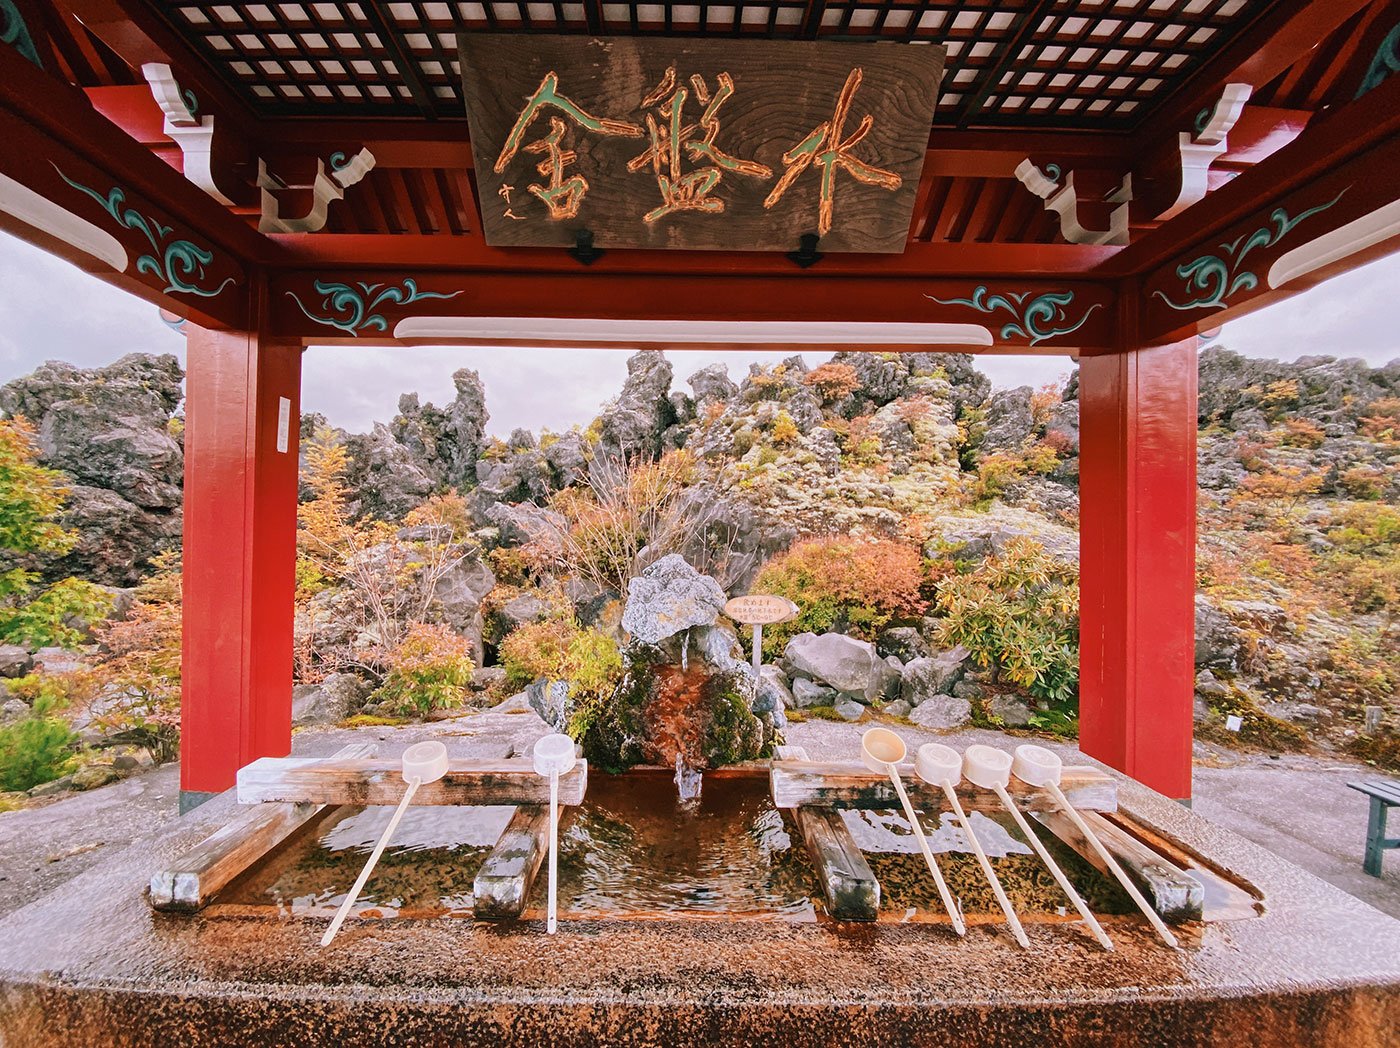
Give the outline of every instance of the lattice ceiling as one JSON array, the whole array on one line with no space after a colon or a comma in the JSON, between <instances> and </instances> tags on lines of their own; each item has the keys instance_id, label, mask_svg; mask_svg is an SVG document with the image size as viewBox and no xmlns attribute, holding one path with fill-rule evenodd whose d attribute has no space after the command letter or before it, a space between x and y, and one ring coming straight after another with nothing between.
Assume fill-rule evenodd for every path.
<instances>
[{"instance_id":1,"label":"lattice ceiling","mask_svg":"<svg viewBox=\"0 0 1400 1048\"><path fill-rule=\"evenodd\" d=\"M1271 6L1269 0L971 0L961 3L902 0L761 0L735 3L648 4L599 2L429 2L203 3L169 0L156 6L260 112L270 115L464 116L454 34L463 30L597 34L601 35L658 34L946 43L949 55L936 126L1009 126L1076 129L1126 129L1136 125L1198 66Z\"/></svg>"}]
</instances>

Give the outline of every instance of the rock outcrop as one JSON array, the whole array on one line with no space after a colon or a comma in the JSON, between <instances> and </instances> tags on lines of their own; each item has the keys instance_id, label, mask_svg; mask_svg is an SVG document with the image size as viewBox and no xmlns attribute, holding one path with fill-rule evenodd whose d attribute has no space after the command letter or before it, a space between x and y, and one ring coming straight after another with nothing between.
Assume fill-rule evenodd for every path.
<instances>
[{"instance_id":1,"label":"rock outcrop","mask_svg":"<svg viewBox=\"0 0 1400 1048\"><path fill-rule=\"evenodd\" d=\"M104 368L84 369L52 360L28 375L0 387L0 411L11 417L23 415L37 426L42 465L61 470L73 479L61 523L75 532L76 542L66 555L43 562L43 574L54 579L73 575L111 586L132 586L149 573L153 556L179 547L182 527L183 454L179 424L171 422L182 397L183 373L174 355L131 354Z\"/></svg>"}]
</instances>

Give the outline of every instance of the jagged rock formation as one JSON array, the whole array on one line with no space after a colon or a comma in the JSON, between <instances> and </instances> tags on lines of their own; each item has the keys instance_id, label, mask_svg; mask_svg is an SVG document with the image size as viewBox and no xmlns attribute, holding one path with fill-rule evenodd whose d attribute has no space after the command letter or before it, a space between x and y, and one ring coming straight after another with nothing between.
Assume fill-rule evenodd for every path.
<instances>
[{"instance_id":1,"label":"jagged rock formation","mask_svg":"<svg viewBox=\"0 0 1400 1048\"><path fill-rule=\"evenodd\" d=\"M64 471L73 479L62 523L76 533L76 543L67 555L44 562L41 569L51 578L73 575L111 586L132 586L149 573L151 559L160 552L180 548L182 521L183 453L179 425L171 422L182 395L183 373L174 355L131 354L104 368L82 369L57 361L48 362L29 375L0 387L0 408L8 417L23 415L37 426L42 464Z\"/></svg>"},{"instance_id":2,"label":"jagged rock formation","mask_svg":"<svg viewBox=\"0 0 1400 1048\"><path fill-rule=\"evenodd\" d=\"M931 727L953 727L975 716L1026 724L1034 710L936 641L936 621L906 622L875 637L859 680L847 679L834 656L820 668L800 649L753 680L729 629L705 614L685 617L691 631L647 632L653 612L619 597L548 567L539 581L499 588L491 565L521 561L568 526L553 498L561 489L615 483L623 467L681 449L694 458L695 480L680 499L682 514L705 523L670 548L644 548L630 564L665 600L675 560L706 565L715 601L748 590L760 566L798 539L837 533L888 537L919 545L926 558L973 566L1027 535L1067 562L1078 558L1078 374L1062 390L992 389L964 354L839 353L815 370L798 357L733 378L723 364L702 368L674 389L672 364L658 351L633 355L624 388L589 427L560 434L517 430L506 440L487 438L485 392L475 371L457 371L455 400L441 409L406 393L393 420L361 435L341 435L351 458L346 478L359 515L396 521L433 494L455 488L465 499L472 552L438 583L436 618L472 639L472 651L490 659L508 631L557 613L544 587L557 586L581 622L630 641L629 705L592 742L611 760L708 762L709 751L745 753L769 743L785 709L827 706L856 719L873 705ZM1215 346L1200 354L1199 456L1203 590L1197 602L1198 715L1210 726L1237 705L1325 732L1343 730L1361 704L1386 700L1379 681L1400 678L1384 554L1388 523L1357 524L1400 498L1400 361L1382 368L1323 356L1289 362L1249 359ZM140 579L156 551L179 545L181 457L176 411L182 375L173 357L134 356L90 372L54 362L0 389L0 410L35 420L46 462L74 478L69 516L79 544L53 571L125 586ZM640 711L656 708L658 677L669 694L728 696L717 709L733 710L722 746L704 734L657 750L634 742L656 732ZM331 590L314 598L321 622L342 595ZM817 636L816 648L848 649L865 642ZM326 643L358 643L326 633Z\"/></svg>"}]
</instances>

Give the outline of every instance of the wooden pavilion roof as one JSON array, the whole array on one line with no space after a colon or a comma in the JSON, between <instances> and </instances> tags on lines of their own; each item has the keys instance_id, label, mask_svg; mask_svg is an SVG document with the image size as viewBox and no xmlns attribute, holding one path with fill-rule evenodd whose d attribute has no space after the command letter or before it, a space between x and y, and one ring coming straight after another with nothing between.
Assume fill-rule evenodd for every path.
<instances>
[{"instance_id":1,"label":"wooden pavilion roof","mask_svg":"<svg viewBox=\"0 0 1400 1048\"><path fill-rule=\"evenodd\" d=\"M244 3L195 0L15 0L26 13L45 72L67 82L116 128L88 126L86 115L16 93L16 114L95 160L133 154L119 165L193 228L271 275L358 268L370 276L457 271L509 282L522 303L536 276L577 272L577 264L554 249L501 249L486 246L455 45L460 32L841 40L859 47L882 41L944 44L948 58L903 255L831 255L814 273L884 280L882 293L915 294L920 279L972 280L1073 281L1086 301L1097 286L1125 295L1136 280L1160 284L1217 238L1340 163L1391 137L1390 84L1357 104L1363 78L1400 16L1398 0L737 0L732 3L641 3L604 0L413 0ZM182 149L166 132L142 66L166 63L233 140L234 203L221 205L189 184L170 186L146 162L183 171ZM786 278L790 265L780 254L619 251L592 273L591 290L618 280L619 313L649 278L659 293L668 275ZM284 182L287 212L301 214L318 161L362 147L374 153L374 169L330 206L325 225L313 232L258 232L257 162ZM1126 243L1068 243L1060 220L1014 173L1026 161L1073 171L1085 226L1103 230L1112 206L1103 199L1131 172L1133 197ZM1231 83L1249 84L1253 93L1209 172L1209 195L1175 218L1161 219L1182 183L1176 142L1210 113ZM1343 223L1389 195L1364 177L1327 219ZM1165 332L1197 317L1159 307L1148 327ZM1110 327L1091 323L1080 334L1104 340ZM1385 168L1377 152L1360 171ZM770 308L754 289L754 312ZM195 312L215 303L191 300Z\"/></svg>"},{"instance_id":2,"label":"wooden pavilion roof","mask_svg":"<svg viewBox=\"0 0 1400 1048\"><path fill-rule=\"evenodd\" d=\"M148 4L255 112L269 117L385 116L463 119L465 115L455 37L460 31L817 39L943 43L948 47L948 70L934 123L937 128L1020 128L1103 131L1136 129L1210 60L1251 28L1266 25L1286 4L1262 0L745 0L729 3L518 2L514 0L264 3L167 1ZM1379 8L1357 11L1316 49L1256 94L1277 107L1316 109L1332 100L1340 73ZM72 80L84 86L140 82L140 76L86 29L70 7L63 18L69 46L61 46Z\"/></svg>"},{"instance_id":3,"label":"wooden pavilion roof","mask_svg":"<svg viewBox=\"0 0 1400 1048\"><path fill-rule=\"evenodd\" d=\"M330 148L343 148L347 118L376 121L377 138L458 143L406 163L384 154L361 188L333 209L325 233L462 236L480 232L475 180L468 148L455 34L463 31L744 37L945 43L947 67L930 142L931 150L981 151L981 160L927 164L910 233L911 242L1054 244L1059 223L1014 177L1012 152L1053 145L1057 157L1081 152L1079 183L1107 191L1133 141L1174 98L1198 108L1214 101L1191 86L1214 86L1209 63L1257 48L1306 5L1259 0L753 0L728 3L520 2L516 0L255 3L178 0L59 0L48 14L46 28L63 74L81 88L143 86L140 49L115 50L137 33L173 37L257 120L291 130L289 136L310 147L320 128ZM1284 64L1252 100L1279 113L1276 121L1257 135L1275 149L1311 117L1355 89L1344 76L1384 5L1339 2L1348 15L1328 20L1325 40ZM1226 178L1233 162L1260 160L1259 140L1251 139L1218 165ZM1052 135L1049 141L977 135L984 130ZM456 124L446 135L424 128L437 122Z\"/></svg>"}]
</instances>

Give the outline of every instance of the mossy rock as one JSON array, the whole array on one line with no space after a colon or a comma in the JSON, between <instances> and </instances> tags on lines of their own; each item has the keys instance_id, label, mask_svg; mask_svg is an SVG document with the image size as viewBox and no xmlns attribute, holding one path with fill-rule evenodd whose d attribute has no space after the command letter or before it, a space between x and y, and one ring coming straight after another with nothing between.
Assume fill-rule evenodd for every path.
<instances>
[{"instance_id":1,"label":"mossy rock","mask_svg":"<svg viewBox=\"0 0 1400 1048\"><path fill-rule=\"evenodd\" d=\"M1273 751L1289 751L1305 749L1310 741L1308 733L1302 728L1265 713L1249 696L1234 686L1226 695L1213 698L1210 702L1210 710L1219 716L1219 721L1196 726L1197 737L1234 747L1242 745ZM1239 732L1232 732L1224 727L1224 721L1231 714L1242 718Z\"/></svg>"},{"instance_id":2,"label":"mossy rock","mask_svg":"<svg viewBox=\"0 0 1400 1048\"><path fill-rule=\"evenodd\" d=\"M638 646L630 654L628 671L611 700L594 712L587 724L575 724L575 734L589 763L610 773L620 772L648 760L658 761L652 750L648 709L657 698L662 675L656 672L657 664L667 661L661 649ZM765 746L764 725L751 710L737 673L717 673L704 682L694 716L702 720L701 759L706 767L719 767L762 757Z\"/></svg>"}]
</instances>

